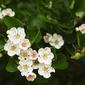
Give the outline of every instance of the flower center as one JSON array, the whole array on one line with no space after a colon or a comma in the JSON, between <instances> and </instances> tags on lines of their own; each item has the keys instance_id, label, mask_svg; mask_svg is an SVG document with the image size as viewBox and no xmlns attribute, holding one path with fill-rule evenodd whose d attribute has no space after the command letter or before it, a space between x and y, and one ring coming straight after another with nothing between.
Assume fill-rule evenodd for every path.
<instances>
[{"instance_id":1,"label":"flower center","mask_svg":"<svg viewBox=\"0 0 85 85\"><path fill-rule=\"evenodd\" d=\"M49 38L49 36L46 36L46 40L50 39Z\"/></svg>"},{"instance_id":2,"label":"flower center","mask_svg":"<svg viewBox=\"0 0 85 85\"><path fill-rule=\"evenodd\" d=\"M27 42L23 42L22 45L24 47L28 46L28 43Z\"/></svg>"},{"instance_id":3,"label":"flower center","mask_svg":"<svg viewBox=\"0 0 85 85\"><path fill-rule=\"evenodd\" d=\"M48 72L49 68L48 70L48 67L44 67L43 70L43 71Z\"/></svg>"},{"instance_id":4,"label":"flower center","mask_svg":"<svg viewBox=\"0 0 85 85\"><path fill-rule=\"evenodd\" d=\"M30 81L33 80L34 75L33 77L33 75L29 75L28 77L28 81L29 79Z\"/></svg>"},{"instance_id":5,"label":"flower center","mask_svg":"<svg viewBox=\"0 0 85 85\"><path fill-rule=\"evenodd\" d=\"M57 40L56 39L54 43L57 44L60 42Z\"/></svg>"},{"instance_id":6,"label":"flower center","mask_svg":"<svg viewBox=\"0 0 85 85\"><path fill-rule=\"evenodd\" d=\"M17 33L15 36L14 34L15 38L19 39L20 37L21 36Z\"/></svg>"},{"instance_id":7,"label":"flower center","mask_svg":"<svg viewBox=\"0 0 85 85\"><path fill-rule=\"evenodd\" d=\"M28 53L26 52L24 52L20 54L22 57L28 57Z\"/></svg>"},{"instance_id":8,"label":"flower center","mask_svg":"<svg viewBox=\"0 0 85 85\"><path fill-rule=\"evenodd\" d=\"M12 51L16 50L17 47L13 45L12 47L11 45L11 50L14 50Z\"/></svg>"},{"instance_id":9,"label":"flower center","mask_svg":"<svg viewBox=\"0 0 85 85\"><path fill-rule=\"evenodd\" d=\"M27 65L25 65L22 67L26 70L30 67Z\"/></svg>"},{"instance_id":10,"label":"flower center","mask_svg":"<svg viewBox=\"0 0 85 85\"><path fill-rule=\"evenodd\" d=\"M35 55L37 55L35 51L32 51L32 56L35 57L37 56Z\"/></svg>"},{"instance_id":11,"label":"flower center","mask_svg":"<svg viewBox=\"0 0 85 85\"><path fill-rule=\"evenodd\" d=\"M44 54L43 57L43 58L47 59L48 58L48 54Z\"/></svg>"}]
</instances>

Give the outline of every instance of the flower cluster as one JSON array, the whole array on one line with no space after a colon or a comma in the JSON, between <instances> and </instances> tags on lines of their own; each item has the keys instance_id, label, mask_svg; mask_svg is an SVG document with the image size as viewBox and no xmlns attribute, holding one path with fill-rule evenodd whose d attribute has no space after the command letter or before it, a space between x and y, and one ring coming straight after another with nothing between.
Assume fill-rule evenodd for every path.
<instances>
[{"instance_id":1,"label":"flower cluster","mask_svg":"<svg viewBox=\"0 0 85 85\"><path fill-rule=\"evenodd\" d=\"M11 29L7 31L8 40L4 47L4 48L7 52L9 56L13 56L16 55L20 57L18 57L19 61L19 66L17 67L19 71L20 71L22 76L25 76L28 81L34 81L37 76L33 71L37 69L38 70L38 74L44 77L45 78L49 78L51 76L51 72L55 72L55 70L52 66L52 59L54 58L54 54L52 53L50 48L49 47L41 48L38 50L38 53L37 51L32 49L31 47L31 43L30 43L29 39L24 38L26 37L26 36L24 28L19 27L17 28L14 27L12 28Z\"/></svg>"},{"instance_id":2,"label":"flower cluster","mask_svg":"<svg viewBox=\"0 0 85 85\"><path fill-rule=\"evenodd\" d=\"M50 43L49 44L57 49L59 49L64 45L64 41L62 36L56 33L55 32L52 36L50 33L46 33L46 37L45 35L43 38L46 43Z\"/></svg>"},{"instance_id":3,"label":"flower cluster","mask_svg":"<svg viewBox=\"0 0 85 85\"><path fill-rule=\"evenodd\" d=\"M8 37L9 38L7 42L4 47L4 48L8 53L9 56L19 55L20 54L20 50L23 49L21 50L26 49L31 46L31 45L28 39L25 39L25 35L26 37L25 33L24 28L19 27L17 28L14 27L12 28L11 29L7 31Z\"/></svg>"},{"instance_id":4,"label":"flower cluster","mask_svg":"<svg viewBox=\"0 0 85 85\"><path fill-rule=\"evenodd\" d=\"M78 27L76 27L76 31L80 31L83 35L85 32L85 24L83 24Z\"/></svg>"},{"instance_id":5,"label":"flower cluster","mask_svg":"<svg viewBox=\"0 0 85 85\"><path fill-rule=\"evenodd\" d=\"M1 7L0 9L0 19L1 19L6 16L10 16L11 17L15 16L15 13L16 12L12 11L12 9L8 8L1 10Z\"/></svg>"},{"instance_id":6,"label":"flower cluster","mask_svg":"<svg viewBox=\"0 0 85 85\"><path fill-rule=\"evenodd\" d=\"M54 68L51 67L52 61L52 60L54 57L53 53L52 53L50 48L48 47L44 48L40 48L38 51L37 53L37 51L32 49L33 48L29 48L29 49L25 51L26 50L22 51L21 52L19 56L19 61L20 59L18 68L20 71L22 76L26 76L27 80L32 81L36 78L36 74L32 71L38 69L38 74L44 77L45 78L49 78L51 76L51 72L55 72ZM31 76L31 80L30 78Z\"/></svg>"}]
</instances>

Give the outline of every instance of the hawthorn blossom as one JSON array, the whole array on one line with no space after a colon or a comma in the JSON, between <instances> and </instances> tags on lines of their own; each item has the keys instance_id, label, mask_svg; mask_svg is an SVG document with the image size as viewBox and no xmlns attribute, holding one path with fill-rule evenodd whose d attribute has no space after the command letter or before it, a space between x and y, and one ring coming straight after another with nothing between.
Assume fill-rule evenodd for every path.
<instances>
[{"instance_id":1,"label":"hawthorn blossom","mask_svg":"<svg viewBox=\"0 0 85 85\"><path fill-rule=\"evenodd\" d=\"M35 80L37 75L34 73L33 72L34 69L38 69L38 73L45 78L49 78L50 77L52 72L55 72L55 70L52 66L51 68L52 62L53 57L54 59L54 54L52 53L50 48L49 47L41 48L38 50L38 53L37 51L32 49L33 48L29 48L31 47L31 43L30 43L29 39L25 39L26 33L25 35L25 30L22 28L20 27L16 28L14 27L9 30L7 32L9 40L7 42L4 47L5 50L7 51L8 55L12 56L16 55L20 56L18 57L19 61L19 66L17 68L21 73L22 76L25 76L28 81L33 81ZM55 37L56 39L56 34L52 36L51 34L47 33L45 37L44 35L44 38L45 42L53 44L51 43L54 43L53 39L56 40ZM62 41L62 37L58 35L57 36L61 39L58 39Z\"/></svg>"},{"instance_id":2,"label":"hawthorn blossom","mask_svg":"<svg viewBox=\"0 0 85 85\"><path fill-rule=\"evenodd\" d=\"M24 39L19 43L19 47L24 50L27 50L31 45L30 41L28 39Z\"/></svg>"},{"instance_id":3,"label":"hawthorn blossom","mask_svg":"<svg viewBox=\"0 0 85 85\"><path fill-rule=\"evenodd\" d=\"M76 31L80 31L83 35L85 32L85 24L83 24L78 27L76 27Z\"/></svg>"},{"instance_id":4,"label":"hawthorn blossom","mask_svg":"<svg viewBox=\"0 0 85 85\"><path fill-rule=\"evenodd\" d=\"M40 48L38 51L38 56L39 54L38 60L40 63L49 64L51 64L53 57L54 59L54 54L52 53L50 48L48 47L44 48Z\"/></svg>"},{"instance_id":5,"label":"hawthorn blossom","mask_svg":"<svg viewBox=\"0 0 85 85\"><path fill-rule=\"evenodd\" d=\"M33 68L29 65L25 64L21 64L23 65L20 65L17 67L19 71L20 71L22 76L27 76L27 74L33 71Z\"/></svg>"},{"instance_id":6,"label":"hawthorn blossom","mask_svg":"<svg viewBox=\"0 0 85 85\"><path fill-rule=\"evenodd\" d=\"M45 43L49 43L52 38L52 35L50 33L46 33L46 36L43 37Z\"/></svg>"},{"instance_id":7,"label":"hawthorn blossom","mask_svg":"<svg viewBox=\"0 0 85 85\"><path fill-rule=\"evenodd\" d=\"M59 49L64 45L64 41L62 36L55 33L54 35L53 33L53 36L49 44L57 49Z\"/></svg>"},{"instance_id":8,"label":"hawthorn blossom","mask_svg":"<svg viewBox=\"0 0 85 85\"><path fill-rule=\"evenodd\" d=\"M34 50L31 48L29 48L28 51L29 55L31 60L36 60L38 58L38 54L36 50Z\"/></svg>"},{"instance_id":9,"label":"hawthorn blossom","mask_svg":"<svg viewBox=\"0 0 85 85\"><path fill-rule=\"evenodd\" d=\"M25 37L26 35L24 29L24 28L19 27L17 28L14 27L9 30L7 32L9 40L13 42L15 44L19 44L21 40L22 41Z\"/></svg>"},{"instance_id":10,"label":"hawthorn blossom","mask_svg":"<svg viewBox=\"0 0 85 85\"><path fill-rule=\"evenodd\" d=\"M49 78L51 76L51 72L55 72L55 69L49 65L42 64L39 68L38 72L39 74L40 75L44 77L45 78Z\"/></svg>"},{"instance_id":11,"label":"hawthorn blossom","mask_svg":"<svg viewBox=\"0 0 85 85\"><path fill-rule=\"evenodd\" d=\"M17 44L13 44L10 40L8 40L4 47L4 50L6 50L9 56L19 55L20 53L20 49L18 45Z\"/></svg>"},{"instance_id":12,"label":"hawthorn blossom","mask_svg":"<svg viewBox=\"0 0 85 85\"><path fill-rule=\"evenodd\" d=\"M21 50L18 58L20 60L28 60L30 56L29 55L29 50L28 49L26 50Z\"/></svg>"},{"instance_id":13,"label":"hawthorn blossom","mask_svg":"<svg viewBox=\"0 0 85 85\"><path fill-rule=\"evenodd\" d=\"M2 12L3 17L4 16L8 16L12 17L15 16L15 12L11 10L13 9L8 8L7 9L3 9Z\"/></svg>"},{"instance_id":14,"label":"hawthorn blossom","mask_svg":"<svg viewBox=\"0 0 85 85\"><path fill-rule=\"evenodd\" d=\"M33 73L28 73L26 77L27 80L30 81L34 81L36 78L36 74L32 72Z\"/></svg>"}]
</instances>

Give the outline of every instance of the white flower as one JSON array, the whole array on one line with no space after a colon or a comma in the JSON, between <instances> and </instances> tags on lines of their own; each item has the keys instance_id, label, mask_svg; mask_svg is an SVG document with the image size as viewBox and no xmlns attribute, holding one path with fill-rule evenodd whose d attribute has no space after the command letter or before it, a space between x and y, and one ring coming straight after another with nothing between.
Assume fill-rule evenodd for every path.
<instances>
[{"instance_id":1,"label":"white flower","mask_svg":"<svg viewBox=\"0 0 85 85\"><path fill-rule=\"evenodd\" d=\"M31 48L29 48L28 51L28 53L30 57L30 59L35 60L38 58L38 54L36 50L34 50Z\"/></svg>"},{"instance_id":2,"label":"white flower","mask_svg":"<svg viewBox=\"0 0 85 85\"><path fill-rule=\"evenodd\" d=\"M27 65L32 66L33 65L33 61L31 60L20 60L19 63L21 65Z\"/></svg>"},{"instance_id":3,"label":"white flower","mask_svg":"<svg viewBox=\"0 0 85 85\"><path fill-rule=\"evenodd\" d=\"M26 50L21 50L19 56L18 60L19 59L20 60L24 60L25 58L25 60L29 59L32 60L36 60L38 58L38 54L36 50L34 50L31 48L30 48Z\"/></svg>"},{"instance_id":4,"label":"white flower","mask_svg":"<svg viewBox=\"0 0 85 85\"><path fill-rule=\"evenodd\" d=\"M22 76L27 76L27 74L33 71L33 69L30 65L24 64L25 65L20 65L17 67L19 71L20 71Z\"/></svg>"},{"instance_id":5,"label":"white flower","mask_svg":"<svg viewBox=\"0 0 85 85\"><path fill-rule=\"evenodd\" d=\"M53 33L53 36L49 44L52 46L53 46L57 49L59 49L64 45L64 41L61 35L59 35L55 33L54 35Z\"/></svg>"},{"instance_id":6,"label":"white flower","mask_svg":"<svg viewBox=\"0 0 85 85\"><path fill-rule=\"evenodd\" d=\"M21 50L18 58L20 60L28 60L30 56L29 57L29 53L28 49L26 50Z\"/></svg>"},{"instance_id":7,"label":"white flower","mask_svg":"<svg viewBox=\"0 0 85 85\"><path fill-rule=\"evenodd\" d=\"M40 48L38 52L39 58L38 56L38 61L41 63L47 64L51 64L52 60L54 57L53 53L52 53L50 48L48 47L44 48Z\"/></svg>"},{"instance_id":8,"label":"white flower","mask_svg":"<svg viewBox=\"0 0 85 85\"><path fill-rule=\"evenodd\" d=\"M50 33L46 33L46 36L43 37L45 43L49 43L52 38L52 35Z\"/></svg>"},{"instance_id":9,"label":"white flower","mask_svg":"<svg viewBox=\"0 0 85 85\"><path fill-rule=\"evenodd\" d=\"M27 80L30 81L34 81L36 78L36 74L32 72L33 73L28 73L26 77Z\"/></svg>"},{"instance_id":10,"label":"white flower","mask_svg":"<svg viewBox=\"0 0 85 85\"><path fill-rule=\"evenodd\" d=\"M19 44L19 47L24 50L27 50L31 45L30 41L27 39L22 40Z\"/></svg>"},{"instance_id":11,"label":"white flower","mask_svg":"<svg viewBox=\"0 0 85 85\"><path fill-rule=\"evenodd\" d=\"M85 24L83 24L78 27L76 27L76 31L80 31L83 35L85 32Z\"/></svg>"},{"instance_id":12,"label":"white flower","mask_svg":"<svg viewBox=\"0 0 85 85\"><path fill-rule=\"evenodd\" d=\"M8 9L3 9L3 11L0 7L0 19L1 19L5 16L10 16L11 17L15 16L15 12L13 11L11 10L13 9L7 8Z\"/></svg>"},{"instance_id":13,"label":"white flower","mask_svg":"<svg viewBox=\"0 0 85 85\"><path fill-rule=\"evenodd\" d=\"M17 28L14 27L12 28L11 29L7 31L8 37L10 40L11 41L15 44L21 43L19 42L25 38L25 33L24 28L19 27Z\"/></svg>"},{"instance_id":14,"label":"white flower","mask_svg":"<svg viewBox=\"0 0 85 85\"><path fill-rule=\"evenodd\" d=\"M7 52L9 56L19 55L20 54L20 50L18 45L17 44L13 44L10 40L8 40L4 47L4 48Z\"/></svg>"},{"instance_id":15,"label":"white flower","mask_svg":"<svg viewBox=\"0 0 85 85\"><path fill-rule=\"evenodd\" d=\"M49 78L51 76L51 72L55 72L55 69L49 65L46 65L42 64L39 68L38 72L39 74L40 75L44 77L45 78Z\"/></svg>"},{"instance_id":16,"label":"white flower","mask_svg":"<svg viewBox=\"0 0 85 85\"><path fill-rule=\"evenodd\" d=\"M2 12L3 17L4 16L8 16L12 17L15 16L15 12L11 10L13 9L8 8L7 9L3 9Z\"/></svg>"}]
</instances>

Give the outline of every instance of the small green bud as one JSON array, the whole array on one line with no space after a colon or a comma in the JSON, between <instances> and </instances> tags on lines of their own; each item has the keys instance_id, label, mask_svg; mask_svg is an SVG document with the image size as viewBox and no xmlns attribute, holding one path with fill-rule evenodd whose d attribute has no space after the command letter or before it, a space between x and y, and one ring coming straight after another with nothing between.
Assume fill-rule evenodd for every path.
<instances>
[{"instance_id":1,"label":"small green bud","mask_svg":"<svg viewBox=\"0 0 85 85\"><path fill-rule=\"evenodd\" d=\"M77 53L74 54L76 55L71 56L71 59L73 59L77 60L81 58L82 57L82 53L81 55L78 51Z\"/></svg>"}]
</instances>

